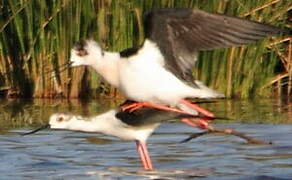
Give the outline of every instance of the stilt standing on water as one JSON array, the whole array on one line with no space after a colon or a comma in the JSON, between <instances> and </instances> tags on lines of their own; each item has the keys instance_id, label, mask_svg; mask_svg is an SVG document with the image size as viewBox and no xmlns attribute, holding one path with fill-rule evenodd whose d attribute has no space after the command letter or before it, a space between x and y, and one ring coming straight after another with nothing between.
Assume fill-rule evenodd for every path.
<instances>
[{"instance_id":1,"label":"stilt standing on water","mask_svg":"<svg viewBox=\"0 0 292 180\"><path fill-rule=\"evenodd\" d=\"M26 135L34 133L38 131L46 128L55 129L59 129L76 131L91 132L102 133L106 135L114 136L126 140L133 140L136 142L137 150L140 156L142 164L145 170L152 170L153 166L148 151L146 144L148 137L152 134L156 127L158 127L161 122L168 120L186 118L194 118L199 117L192 115L165 111L149 108L143 108L133 112L121 111L117 109L112 109L107 112L100 115L89 118L85 118L85 117L66 114L54 114L50 117L49 124L30 132L21 135Z\"/></svg>"},{"instance_id":2,"label":"stilt standing on water","mask_svg":"<svg viewBox=\"0 0 292 180\"><path fill-rule=\"evenodd\" d=\"M141 159L142 164L145 170L153 170L153 167L146 143L148 138L159 125L163 122L168 120L189 118L187 119L195 119L191 122L196 123L196 119L201 118L207 119L209 117L204 117L177 112L171 112L150 108L141 108L133 112L123 111L117 108L108 111L100 115L91 117L85 117L74 115L58 113L51 115L49 123L29 132L20 134L23 135L27 135L35 133L41 130L49 128L52 129L56 129L77 131L99 133L120 138L126 140L132 140L136 142L136 147ZM221 133L236 136L246 140L248 143L259 144L270 144L272 143L255 139L232 129L218 129L210 125L206 128L200 128L207 130L202 132L192 134L188 138L183 140L182 142L186 142L199 136L212 133ZM227 119L220 117L216 117L216 119ZM197 123L201 124L198 120Z\"/></svg>"},{"instance_id":3,"label":"stilt standing on water","mask_svg":"<svg viewBox=\"0 0 292 180\"><path fill-rule=\"evenodd\" d=\"M129 100L136 101L128 105L124 106L124 110L133 111L143 106L175 111L179 109L191 113L200 113L212 118L214 115L206 110L190 102L185 98L216 98L224 97L224 95L208 88L200 82L194 79L192 73L192 69L197 59L197 56L199 51L238 46L256 41L270 35L280 34L282 30L276 27L235 17L219 14L214 14L195 9L175 8L169 9L158 9L145 14L144 19L144 30L146 39L141 46L128 49L121 52L109 52L103 51L95 41L91 40L80 42L75 44L71 51L71 66L79 66L83 65L90 66L109 83L120 90ZM202 126L204 126L204 120L202 120ZM183 120L188 123L188 119Z\"/></svg>"}]
</instances>

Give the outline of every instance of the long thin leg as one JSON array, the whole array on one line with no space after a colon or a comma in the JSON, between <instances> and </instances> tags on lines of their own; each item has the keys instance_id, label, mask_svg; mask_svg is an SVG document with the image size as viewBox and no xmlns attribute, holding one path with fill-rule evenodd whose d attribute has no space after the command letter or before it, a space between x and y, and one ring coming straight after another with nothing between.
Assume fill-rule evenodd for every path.
<instances>
[{"instance_id":1,"label":"long thin leg","mask_svg":"<svg viewBox=\"0 0 292 180\"><path fill-rule=\"evenodd\" d=\"M196 127L202 129L207 129L209 127L209 123L204 119L202 118L190 119L186 118L182 118L181 121L189 125L189 126Z\"/></svg>"},{"instance_id":2,"label":"long thin leg","mask_svg":"<svg viewBox=\"0 0 292 180\"><path fill-rule=\"evenodd\" d=\"M174 112L184 114L191 114L189 113L184 111L176 108L172 108L164 105L154 104L147 102L133 102L135 103L128 104L124 106L122 106L122 110L132 112L140 108L145 107L154 108L166 111ZM191 126L196 127L203 129L205 129L210 126L209 125L207 120L203 118L196 118L196 120L186 119L188 118L182 118L181 121ZM202 114L210 118L215 118L215 115L207 110L203 108L184 99L183 99L179 101L188 106Z\"/></svg>"},{"instance_id":3,"label":"long thin leg","mask_svg":"<svg viewBox=\"0 0 292 180\"><path fill-rule=\"evenodd\" d=\"M122 106L122 110L132 112L143 107L155 108L158 109L167 111L180 113L185 114L191 114L184 111L180 110L176 108L172 108L164 105L155 104L148 102L133 102L135 103L128 104L124 106ZM215 116L214 114L207 110L197 105L192 103L187 100L183 99L181 99L180 102L188 106L202 114L208 117L214 118Z\"/></svg>"},{"instance_id":4,"label":"long thin leg","mask_svg":"<svg viewBox=\"0 0 292 180\"><path fill-rule=\"evenodd\" d=\"M136 140L137 152L138 150L141 160L142 164L145 170L153 170L153 166L148 152L147 147L145 143L141 143L140 141Z\"/></svg>"},{"instance_id":5,"label":"long thin leg","mask_svg":"<svg viewBox=\"0 0 292 180\"><path fill-rule=\"evenodd\" d=\"M191 114L186 112L182 110L180 110L176 108L172 108L164 105L155 104L147 102L135 102L133 103L132 103L123 107L122 108L123 111L127 111L132 112L140 108L145 107L153 108L162 110L167 111L179 113L183 114L187 114L191 115Z\"/></svg>"},{"instance_id":6,"label":"long thin leg","mask_svg":"<svg viewBox=\"0 0 292 180\"><path fill-rule=\"evenodd\" d=\"M197 105L192 103L187 100L183 99L181 99L180 102L188 106L202 114L208 117L214 118L215 116L214 114L207 110Z\"/></svg>"}]
</instances>

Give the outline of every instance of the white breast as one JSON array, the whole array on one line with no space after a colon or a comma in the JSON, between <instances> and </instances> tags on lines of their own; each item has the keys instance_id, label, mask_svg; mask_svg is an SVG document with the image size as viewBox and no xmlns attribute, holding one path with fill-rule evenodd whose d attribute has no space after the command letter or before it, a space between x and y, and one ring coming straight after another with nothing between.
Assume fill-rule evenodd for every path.
<instances>
[{"instance_id":1,"label":"white breast","mask_svg":"<svg viewBox=\"0 0 292 180\"><path fill-rule=\"evenodd\" d=\"M119 64L120 90L125 94L127 98L137 101L147 101L155 103L164 104L174 105L183 97L192 95L193 89L182 82L174 76L171 72L167 71L164 67L164 59L156 45L150 42L151 41L146 41L142 49L134 56L127 59L122 59Z\"/></svg>"}]
</instances>

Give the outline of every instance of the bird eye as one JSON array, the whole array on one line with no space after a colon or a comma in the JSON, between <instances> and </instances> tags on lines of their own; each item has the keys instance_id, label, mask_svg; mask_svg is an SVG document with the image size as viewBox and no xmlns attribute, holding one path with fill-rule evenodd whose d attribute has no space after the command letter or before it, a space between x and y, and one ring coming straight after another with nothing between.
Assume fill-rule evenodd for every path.
<instances>
[{"instance_id":1,"label":"bird eye","mask_svg":"<svg viewBox=\"0 0 292 180\"><path fill-rule=\"evenodd\" d=\"M58 119L57 117L57 122L61 122L65 119L63 117L59 117Z\"/></svg>"},{"instance_id":2,"label":"bird eye","mask_svg":"<svg viewBox=\"0 0 292 180\"><path fill-rule=\"evenodd\" d=\"M88 54L86 50L82 49L82 50L77 51L76 55L82 57L87 55Z\"/></svg>"}]
</instances>

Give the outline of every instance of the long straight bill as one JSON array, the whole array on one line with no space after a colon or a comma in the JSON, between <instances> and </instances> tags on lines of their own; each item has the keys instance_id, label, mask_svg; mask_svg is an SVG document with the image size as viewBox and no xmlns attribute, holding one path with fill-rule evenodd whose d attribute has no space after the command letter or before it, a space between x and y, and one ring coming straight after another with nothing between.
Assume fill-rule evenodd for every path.
<instances>
[{"instance_id":1,"label":"long straight bill","mask_svg":"<svg viewBox=\"0 0 292 180\"><path fill-rule=\"evenodd\" d=\"M19 134L23 136L33 134L37 132L45 129L49 129L51 127L49 126L51 125L47 124L45 125L44 125L32 131L25 133L23 133Z\"/></svg>"},{"instance_id":2,"label":"long straight bill","mask_svg":"<svg viewBox=\"0 0 292 180\"><path fill-rule=\"evenodd\" d=\"M57 73L59 74L63 72L69 68L70 68L70 67L72 63L73 62L68 62L60 66ZM48 77L50 78L47 80L49 80L56 77L55 70L50 70L44 73L47 74L51 74L52 72L52 75Z\"/></svg>"}]
</instances>

